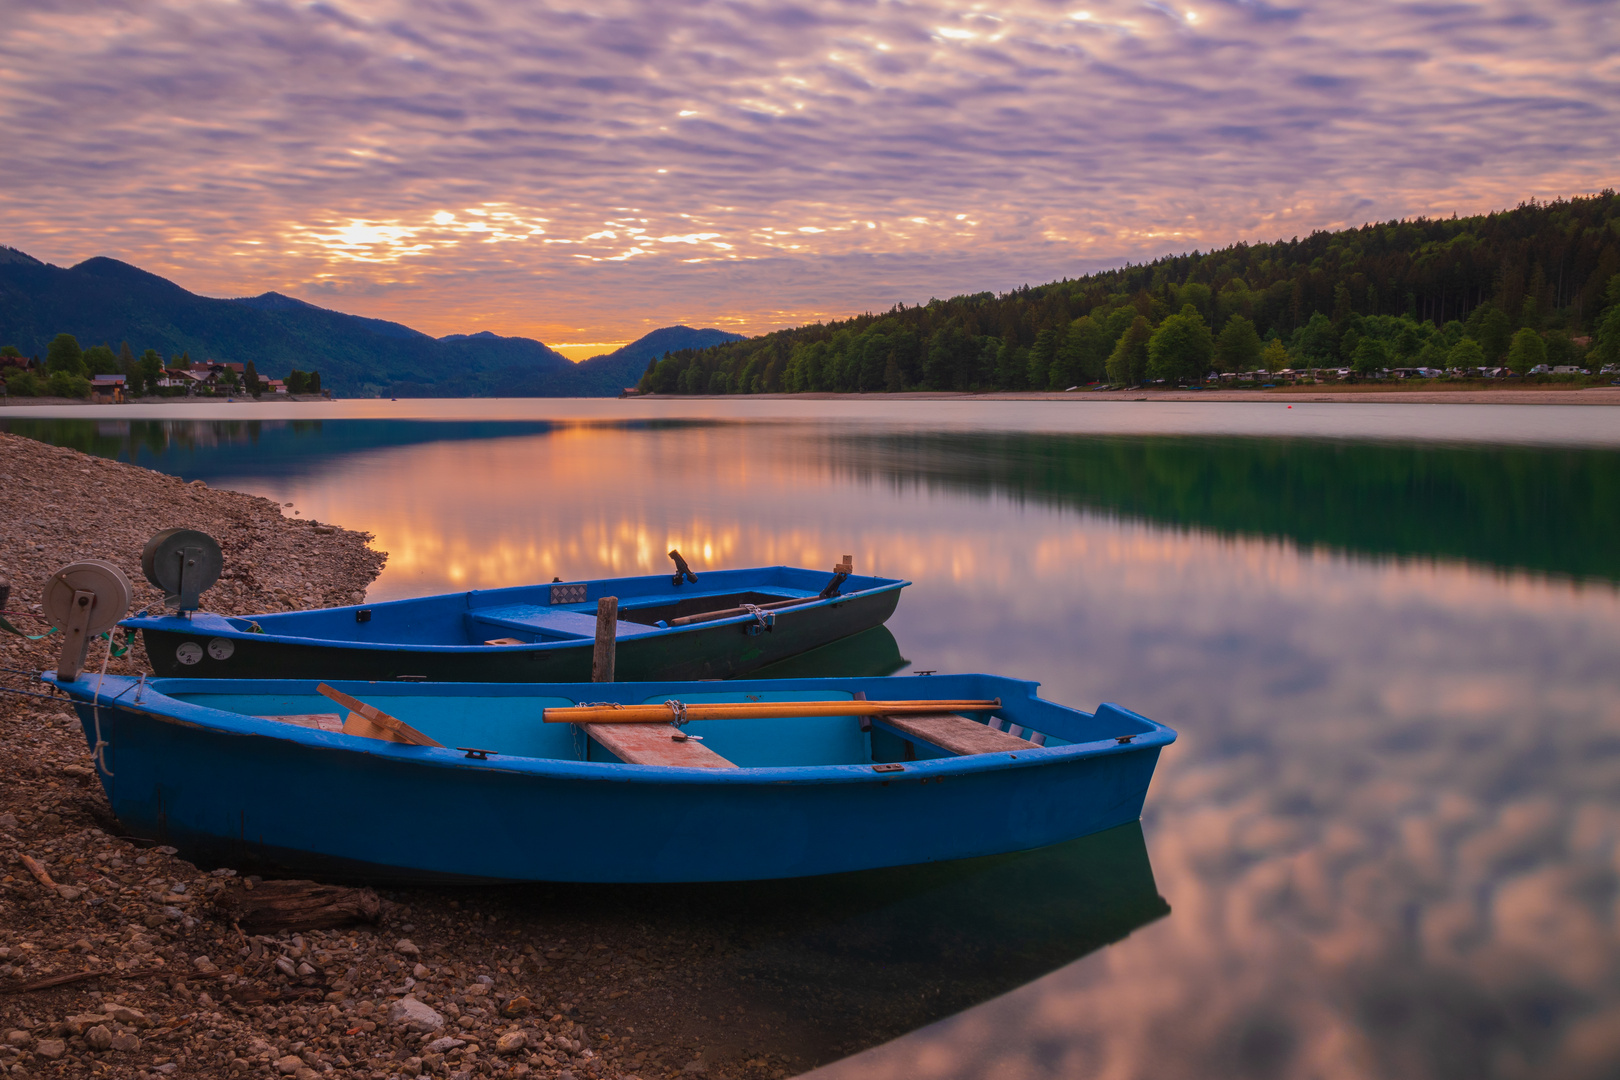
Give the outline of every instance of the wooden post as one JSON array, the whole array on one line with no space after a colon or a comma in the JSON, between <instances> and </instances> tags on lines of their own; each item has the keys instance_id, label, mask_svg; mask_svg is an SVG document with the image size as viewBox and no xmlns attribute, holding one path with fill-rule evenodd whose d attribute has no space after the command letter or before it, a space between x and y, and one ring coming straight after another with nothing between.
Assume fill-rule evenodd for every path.
<instances>
[{"instance_id":1,"label":"wooden post","mask_svg":"<svg viewBox=\"0 0 1620 1080\"><path fill-rule=\"evenodd\" d=\"M600 598L598 603L597 622L592 667L592 682L613 682L615 678L616 632L618 601L616 597L609 596Z\"/></svg>"}]
</instances>

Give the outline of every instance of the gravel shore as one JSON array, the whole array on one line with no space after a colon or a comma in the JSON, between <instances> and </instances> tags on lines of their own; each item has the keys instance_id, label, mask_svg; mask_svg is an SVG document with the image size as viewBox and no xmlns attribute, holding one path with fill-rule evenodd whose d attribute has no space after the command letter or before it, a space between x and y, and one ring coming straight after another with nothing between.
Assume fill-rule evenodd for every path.
<instances>
[{"instance_id":1,"label":"gravel shore","mask_svg":"<svg viewBox=\"0 0 1620 1080\"><path fill-rule=\"evenodd\" d=\"M796 964L760 960L805 920L785 891L750 894L751 910L726 911L727 889L651 890L550 887L430 887L382 891L375 921L304 933L253 934L238 928L220 904L249 894L257 880L228 867L194 867L172 848L122 834L104 801L76 715L58 702L0 692L0 1071L11 1077L416 1077L673 1077L780 1078L901 1032L934 1014L907 1008L849 1031L845 1005L812 1006L817 993L780 973ZM225 578L204 596L207 609L231 615L358 602L386 560L362 534L287 516L270 501L0 433L0 570L15 584L7 616L28 634L45 632L33 617L46 575L80 557L120 564L135 587L135 609L161 600L139 573L139 552L147 537L163 528L192 526L216 536L225 552ZM0 632L0 666L25 673L55 666L54 636L34 643ZM146 666L138 643L107 670L133 674ZM23 675L5 674L3 686L41 690ZM89 974L75 981L40 987L48 978ZM105 646L97 641L89 659L99 669Z\"/></svg>"}]
</instances>

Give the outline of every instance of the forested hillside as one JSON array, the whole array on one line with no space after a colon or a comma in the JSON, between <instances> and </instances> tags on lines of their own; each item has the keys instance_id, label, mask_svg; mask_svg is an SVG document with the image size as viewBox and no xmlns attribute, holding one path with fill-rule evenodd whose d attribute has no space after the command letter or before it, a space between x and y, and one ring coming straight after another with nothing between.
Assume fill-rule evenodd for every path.
<instances>
[{"instance_id":1,"label":"forested hillside","mask_svg":"<svg viewBox=\"0 0 1620 1080\"><path fill-rule=\"evenodd\" d=\"M1127 386L1152 379L1199 382L1210 372L1342 366L1366 373L1397 366L1478 368L1503 364L1521 372L1542 364L1620 364L1620 199L1608 189L1596 196L1537 203L1479 217L1395 221L1286 241L1187 254L1002 294L982 293L788 330L706 349L678 351L647 367L640 389L656 393L867 392L914 390L1060 390L1102 380Z\"/></svg>"}]
</instances>

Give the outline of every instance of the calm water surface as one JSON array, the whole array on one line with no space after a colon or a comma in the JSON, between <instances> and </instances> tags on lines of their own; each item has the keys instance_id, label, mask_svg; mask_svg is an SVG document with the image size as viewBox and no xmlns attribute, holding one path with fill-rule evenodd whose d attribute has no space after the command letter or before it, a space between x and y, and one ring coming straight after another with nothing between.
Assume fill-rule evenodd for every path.
<instances>
[{"instance_id":1,"label":"calm water surface","mask_svg":"<svg viewBox=\"0 0 1620 1080\"><path fill-rule=\"evenodd\" d=\"M291 502L301 514L373 532L390 560L371 597L662 570L677 546L701 568L782 562L823 567L852 552L858 569L913 579L884 639L817 659L827 671L900 656L914 669L984 670L1041 680L1045 696L1086 709L1113 699L1178 728L1182 739L1163 755L1141 826L1030 855L795 890L795 933L764 933L735 962L818 1060L901 1036L825 1067L829 1077L1606 1077L1620 1072L1620 423L1604 408L1091 404L853 403L695 404L382 402L176 410L148 423L132 411L10 412L9 429Z\"/></svg>"}]
</instances>

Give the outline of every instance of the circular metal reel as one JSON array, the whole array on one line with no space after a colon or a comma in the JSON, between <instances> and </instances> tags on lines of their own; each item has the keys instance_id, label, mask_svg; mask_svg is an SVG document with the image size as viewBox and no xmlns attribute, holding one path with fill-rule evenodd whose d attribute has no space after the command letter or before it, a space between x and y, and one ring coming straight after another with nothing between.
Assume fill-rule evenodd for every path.
<instances>
[{"instance_id":1,"label":"circular metal reel","mask_svg":"<svg viewBox=\"0 0 1620 1080\"><path fill-rule=\"evenodd\" d=\"M84 591L93 595L85 631L89 637L111 630L127 613L133 598L132 588L127 578L115 564L101 560L86 560L73 563L57 571L45 584L42 599L43 612L55 627L66 630L73 612L75 595Z\"/></svg>"},{"instance_id":2,"label":"circular metal reel","mask_svg":"<svg viewBox=\"0 0 1620 1080\"><path fill-rule=\"evenodd\" d=\"M144 547L141 559L143 573L149 582L164 592L166 602L183 612L198 609L200 594L214 584L219 578L223 568L223 554L217 542L206 533L189 529L169 529L154 535Z\"/></svg>"}]
</instances>

